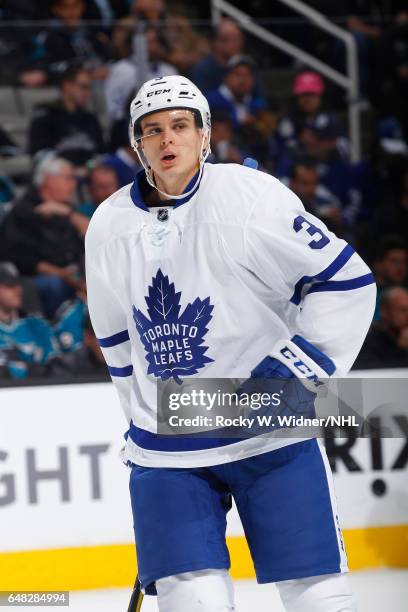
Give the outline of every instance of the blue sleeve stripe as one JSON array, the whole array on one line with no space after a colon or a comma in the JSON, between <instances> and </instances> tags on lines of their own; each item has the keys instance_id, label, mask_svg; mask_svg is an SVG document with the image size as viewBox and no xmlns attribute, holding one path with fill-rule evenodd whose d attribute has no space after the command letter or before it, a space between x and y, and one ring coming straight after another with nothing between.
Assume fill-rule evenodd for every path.
<instances>
[{"instance_id":1,"label":"blue sleeve stripe","mask_svg":"<svg viewBox=\"0 0 408 612\"><path fill-rule=\"evenodd\" d=\"M100 347L104 348L113 347L129 340L129 335L128 330L124 330L111 336L103 338L98 339L98 344L99 342Z\"/></svg>"},{"instance_id":2,"label":"blue sleeve stripe","mask_svg":"<svg viewBox=\"0 0 408 612\"><path fill-rule=\"evenodd\" d=\"M366 286L376 282L372 273L368 273L368 274L352 279L345 280L341 281L329 281L321 283L317 283L311 287L307 293L308 294L316 292L339 291L346 291Z\"/></svg>"},{"instance_id":3,"label":"blue sleeve stripe","mask_svg":"<svg viewBox=\"0 0 408 612\"><path fill-rule=\"evenodd\" d=\"M108 364L108 370L111 375L111 376L120 377L127 377L133 374L133 365L129 365L124 367L117 367L109 366Z\"/></svg>"},{"instance_id":4,"label":"blue sleeve stripe","mask_svg":"<svg viewBox=\"0 0 408 612\"><path fill-rule=\"evenodd\" d=\"M313 276L304 276L296 283L293 295L290 300L293 304L297 305L300 303L302 290L304 286L314 280L327 281L345 265L355 252L353 248L349 245L346 246L327 268L321 272Z\"/></svg>"}]
</instances>

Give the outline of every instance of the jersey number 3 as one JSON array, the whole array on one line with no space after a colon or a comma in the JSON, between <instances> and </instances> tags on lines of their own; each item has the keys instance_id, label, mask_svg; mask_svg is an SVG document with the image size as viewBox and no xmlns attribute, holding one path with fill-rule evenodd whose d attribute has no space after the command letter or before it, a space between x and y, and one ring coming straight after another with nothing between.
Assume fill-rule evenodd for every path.
<instances>
[{"instance_id":1,"label":"jersey number 3","mask_svg":"<svg viewBox=\"0 0 408 612\"><path fill-rule=\"evenodd\" d=\"M293 229L297 232L305 230L311 236L315 238L309 242L308 246L313 249L321 249L329 243L329 238L316 226L307 221L303 216L299 215L300 216L296 217L293 223ZM319 239L316 239L318 235Z\"/></svg>"}]
</instances>

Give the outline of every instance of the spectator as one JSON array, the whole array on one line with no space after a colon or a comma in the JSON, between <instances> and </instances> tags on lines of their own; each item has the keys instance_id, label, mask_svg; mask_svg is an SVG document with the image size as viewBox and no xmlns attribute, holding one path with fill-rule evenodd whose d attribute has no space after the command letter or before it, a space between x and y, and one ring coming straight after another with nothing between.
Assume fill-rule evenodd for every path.
<instances>
[{"instance_id":1,"label":"spectator","mask_svg":"<svg viewBox=\"0 0 408 612\"><path fill-rule=\"evenodd\" d=\"M367 233L371 242L377 244L383 235L396 235L400 237L408 247L408 167L406 166L401 173L393 186L394 188L389 194L388 192L382 203L375 212L369 224Z\"/></svg>"},{"instance_id":2,"label":"spectator","mask_svg":"<svg viewBox=\"0 0 408 612\"><path fill-rule=\"evenodd\" d=\"M78 207L79 212L80 212L90 219L98 206L120 188L117 175L114 169L104 164L101 164L96 166L90 171L88 179L88 188L90 197L90 201L83 204Z\"/></svg>"},{"instance_id":3,"label":"spectator","mask_svg":"<svg viewBox=\"0 0 408 612\"><path fill-rule=\"evenodd\" d=\"M83 346L83 331L84 321L87 314L87 310L86 305L82 299L75 299L73 300L68 300L62 304L55 314L55 322L53 327L55 336L60 350L64 354L74 352Z\"/></svg>"},{"instance_id":4,"label":"spectator","mask_svg":"<svg viewBox=\"0 0 408 612\"><path fill-rule=\"evenodd\" d=\"M149 23L157 24L161 22L165 15L166 4L164 0L134 0L133 2L132 9L133 13L140 19L146 20Z\"/></svg>"},{"instance_id":5,"label":"spectator","mask_svg":"<svg viewBox=\"0 0 408 612\"><path fill-rule=\"evenodd\" d=\"M228 113L234 129L247 124L253 124L258 113L266 109L266 100L255 94L255 83L254 62L249 56L243 55L237 55L230 58L227 64L223 82L217 89L209 92L206 96L212 111L224 111Z\"/></svg>"},{"instance_id":6,"label":"spectator","mask_svg":"<svg viewBox=\"0 0 408 612\"><path fill-rule=\"evenodd\" d=\"M113 169L102 164L97 166L90 172L89 181L89 190L95 209L104 201L119 189L118 181L118 177Z\"/></svg>"},{"instance_id":7,"label":"spectator","mask_svg":"<svg viewBox=\"0 0 408 612\"><path fill-rule=\"evenodd\" d=\"M20 148L16 144L5 130L0 126L0 158L7 157L11 157L20 154L21 152Z\"/></svg>"},{"instance_id":8,"label":"spectator","mask_svg":"<svg viewBox=\"0 0 408 612\"><path fill-rule=\"evenodd\" d=\"M5 130L0 127L0 225L2 215L4 208L3 203L11 203L16 187L15 183L25 182L31 169L32 162L31 157L24 152L9 135Z\"/></svg>"},{"instance_id":9,"label":"spectator","mask_svg":"<svg viewBox=\"0 0 408 612\"><path fill-rule=\"evenodd\" d=\"M29 151L31 155L52 150L59 156L65 158L77 166L82 166L95 155L104 151L104 144L102 130L96 115L85 109L90 97L91 81L89 73L82 67L77 65L67 69L62 78L60 86L60 96L57 101L39 106L35 112L29 130Z\"/></svg>"},{"instance_id":10,"label":"spectator","mask_svg":"<svg viewBox=\"0 0 408 612\"><path fill-rule=\"evenodd\" d=\"M366 92L369 81L372 65L373 58L376 46L382 34L382 28L380 24L380 2L373 2L373 0L347 0L347 15L346 24L347 28L354 38L357 45L359 64L360 86L363 93Z\"/></svg>"},{"instance_id":11,"label":"spectator","mask_svg":"<svg viewBox=\"0 0 408 612\"><path fill-rule=\"evenodd\" d=\"M138 65L138 60L135 41L137 37L134 37L133 51L129 57L121 60L112 66L111 70L105 84L105 94L107 111L109 119L113 121L123 118L125 111L125 104L131 94L135 92L140 85ZM148 58L148 72L145 79L152 79L160 76L177 74L177 69L173 66L163 61L166 53L161 42L157 28L153 27L148 27L145 32ZM128 109L126 108L126 116Z\"/></svg>"},{"instance_id":12,"label":"spectator","mask_svg":"<svg viewBox=\"0 0 408 612\"><path fill-rule=\"evenodd\" d=\"M222 83L226 72L228 62L232 57L243 53L244 45L244 38L241 30L235 22L228 18L223 18L220 22L218 26L213 40L212 53L200 61L193 69L191 75L193 82L205 93L212 90L216 90Z\"/></svg>"},{"instance_id":13,"label":"spectator","mask_svg":"<svg viewBox=\"0 0 408 612\"><path fill-rule=\"evenodd\" d=\"M103 164L112 167L115 171L118 177L120 188L134 181L138 171L142 168L137 154L131 146L129 139L129 128L128 115L131 102L134 96L133 92L126 101L123 111L123 117L117 120L112 124L111 129L109 147L111 154L103 158Z\"/></svg>"},{"instance_id":14,"label":"spectator","mask_svg":"<svg viewBox=\"0 0 408 612\"><path fill-rule=\"evenodd\" d=\"M23 85L29 87L37 87L45 84L47 77L46 72L41 64L41 53L38 53L38 28L36 28L35 19L41 16L40 3L28 1L2 0L0 4L0 18L2 25L0 32L0 83L7 85ZM25 21L28 23L23 27L13 25L12 21Z\"/></svg>"},{"instance_id":15,"label":"spectator","mask_svg":"<svg viewBox=\"0 0 408 612\"><path fill-rule=\"evenodd\" d=\"M4 217L11 208L15 190L15 185L8 175L6 170L0 170L0 226ZM18 155L20 152L18 148L6 132L0 127L0 161L3 162L3 160Z\"/></svg>"},{"instance_id":16,"label":"spectator","mask_svg":"<svg viewBox=\"0 0 408 612\"><path fill-rule=\"evenodd\" d=\"M131 52L130 43L133 33L137 31L138 27L142 24L146 24L150 26L161 27L165 20L165 0L133 0L129 15L120 20L119 24L114 29L112 38L115 56L119 59L127 58Z\"/></svg>"},{"instance_id":17,"label":"spectator","mask_svg":"<svg viewBox=\"0 0 408 612\"><path fill-rule=\"evenodd\" d=\"M316 164L311 160L298 161L294 166L290 177L289 186L300 199L308 212L310 212L323 220L332 231L339 233L341 229L342 221L341 205L338 199L323 185L319 181L318 173Z\"/></svg>"},{"instance_id":18,"label":"spectator","mask_svg":"<svg viewBox=\"0 0 408 612\"><path fill-rule=\"evenodd\" d=\"M236 134L233 130L231 120L228 113L217 111L212 113L211 122L212 126L211 131L211 152L208 161L212 163L237 163L241 164L247 155L240 147L235 138Z\"/></svg>"},{"instance_id":19,"label":"spectator","mask_svg":"<svg viewBox=\"0 0 408 612\"><path fill-rule=\"evenodd\" d=\"M86 26L84 21L87 4L84 0L50 0L49 9L54 21L43 33L44 63L48 72L48 79L52 82L59 81L60 76L73 62L82 63L89 71L90 79L106 79L107 69L105 64L111 57L111 45L108 37L102 25L98 28Z\"/></svg>"},{"instance_id":20,"label":"spectator","mask_svg":"<svg viewBox=\"0 0 408 612\"><path fill-rule=\"evenodd\" d=\"M296 77L293 87L293 100L288 114L282 117L278 124L276 134L278 149L278 157L286 152L290 154L301 148L316 159L324 159L331 155L337 157L348 159L349 147L342 125L334 113L324 111L322 107L322 98L324 90L324 83L319 74L312 72L303 72Z\"/></svg>"},{"instance_id":21,"label":"spectator","mask_svg":"<svg viewBox=\"0 0 408 612\"><path fill-rule=\"evenodd\" d=\"M217 112L226 112L229 116L234 132L238 132L239 138L248 150L249 155L256 158L261 164L266 162L268 155L268 138L274 123L273 116L266 109L266 102L264 98L256 93L256 81L253 61L249 56L239 55L231 58L228 62L223 84L216 90L208 93L207 97L211 110Z\"/></svg>"},{"instance_id":22,"label":"spectator","mask_svg":"<svg viewBox=\"0 0 408 612\"><path fill-rule=\"evenodd\" d=\"M384 35L378 50L377 67L378 77L373 85L372 92L373 101L385 116L393 116L401 124L405 141L408 142L408 121L406 109L406 102L408 98L408 9L401 8L394 17L393 25Z\"/></svg>"},{"instance_id":23,"label":"spectator","mask_svg":"<svg viewBox=\"0 0 408 612\"><path fill-rule=\"evenodd\" d=\"M388 116L378 120L376 127L376 134L378 138L378 144L384 154L390 156L401 156L408 157L408 132L406 137L403 131L402 125L397 117L393 116Z\"/></svg>"},{"instance_id":24,"label":"spectator","mask_svg":"<svg viewBox=\"0 0 408 612\"><path fill-rule=\"evenodd\" d=\"M8 378L15 379L50 374L56 365L57 359L56 345L50 325L41 316L32 314L26 316L22 311L23 292L20 277L17 269L11 262L0 262L0 378Z\"/></svg>"},{"instance_id":25,"label":"spectator","mask_svg":"<svg viewBox=\"0 0 408 612\"><path fill-rule=\"evenodd\" d=\"M137 154L129 144L128 129L127 122L121 121L122 126L117 125L118 128L121 127L123 132L122 144L114 153L103 158L103 165L112 168L116 173L119 187L122 187L134 181L137 173L141 168L140 162Z\"/></svg>"},{"instance_id":26,"label":"spectator","mask_svg":"<svg viewBox=\"0 0 408 612\"><path fill-rule=\"evenodd\" d=\"M83 375L96 374L108 376L107 371L106 364L92 328L87 310L86 304L80 298L63 304L56 314L57 321L54 327L54 331L57 342L64 359L64 364L70 373Z\"/></svg>"},{"instance_id":27,"label":"spectator","mask_svg":"<svg viewBox=\"0 0 408 612\"><path fill-rule=\"evenodd\" d=\"M379 245L374 261L374 270L378 289L376 309L374 317L377 321L380 317L380 305L382 292L386 289L398 286L406 286L408 278L408 248L406 243L398 236L388 236Z\"/></svg>"},{"instance_id":28,"label":"spectator","mask_svg":"<svg viewBox=\"0 0 408 612\"><path fill-rule=\"evenodd\" d=\"M100 18L104 24L104 25L109 26L112 21L123 18L128 15L130 9L129 4L126 0L94 0L96 7L99 12ZM85 12L85 19L91 19L97 17L93 15L89 15ZM89 5L89 0L88 0L87 4Z\"/></svg>"},{"instance_id":29,"label":"spectator","mask_svg":"<svg viewBox=\"0 0 408 612\"><path fill-rule=\"evenodd\" d=\"M342 126L336 114L323 110L322 101L324 86L322 79L317 73L306 72L299 75L295 79L293 89L293 99L288 113L279 120L275 135L271 141L272 147L271 155L275 160L274 174L279 177L289 176L293 165L297 158L310 157L317 163L320 181L337 197L345 208L352 204L354 184L351 165L348 159L349 145Z\"/></svg>"},{"instance_id":30,"label":"spectator","mask_svg":"<svg viewBox=\"0 0 408 612\"><path fill-rule=\"evenodd\" d=\"M26 192L5 218L3 226L3 244L8 257L19 269L21 273L34 277L34 282L40 294L45 314L51 318L60 304L74 295L75 291L84 289L84 281L81 277L80 267L84 249L84 236L89 222L88 218L74 209L72 205L72 200L76 187L76 182L73 167L63 159L43 159L36 169L33 181L34 187Z\"/></svg>"},{"instance_id":31,"label":"spectator","mask_svg":"<svg viewBox=\"0 0 408 612\"><path fill-rule=\"evenodd\" d=\"M170 15L167 20L166 30L170 47L169 62L174 65L178 69L180 73L190 78L192 69L208 54L210 49L208 40L195 31L186 17L182 15Z\"/></svg>"},{"instance_id":32,"label":"spectator","mask_svg":"<svg viewBox=\"0 0 408 612\"><path fill-rule=\"evenodd\" d=\"M381 300L381 320L373 323L355 363L355 368L408 367L408 291L402 287L393 287L383 292Z\"/></svg>"}]
</instances>

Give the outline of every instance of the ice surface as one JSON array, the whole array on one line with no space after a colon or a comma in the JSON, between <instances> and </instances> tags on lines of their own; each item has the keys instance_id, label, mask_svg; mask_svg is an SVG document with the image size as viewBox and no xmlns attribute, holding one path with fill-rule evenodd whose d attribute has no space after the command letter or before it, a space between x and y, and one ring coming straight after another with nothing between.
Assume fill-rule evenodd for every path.
<instances>
[{"instance_id":1,"label":"ice surface","mask_svg":"<svg viewBox=\"0 0 408 612\"><path fill-rule=\"evenodd\" d=\"M359 605L357 612L407 612L408 592L408 570L374 570L355 572L350 574L351 583ZM95 591L70 592L70 608L59 608L62 610L66 609L70 612L126 612L130 594L130 589L108 589ZM284 612L275 585L257 585L255 581L248 580L235 582L237 612L245 612L249 610L259 612ZM155 597L146 596L143 601L142 612L157 612L158 608ZM35 610L45 612L54 608L36 607ZM25 612L26 607L16 607L13 609Z\"/></svg>"}]
</instances>

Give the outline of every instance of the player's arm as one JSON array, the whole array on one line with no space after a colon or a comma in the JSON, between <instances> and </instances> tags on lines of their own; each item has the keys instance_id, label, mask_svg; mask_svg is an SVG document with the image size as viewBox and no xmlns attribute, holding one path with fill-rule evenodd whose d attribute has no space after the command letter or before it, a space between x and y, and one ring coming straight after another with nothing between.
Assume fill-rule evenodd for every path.
<instances>
[{"instance_id":1,"label":"player's arm","mask_svg":"<svg viewBox=\"0 0 408 612\"><path fill-rule=\"evenodd\" d=\"M106 362L113 382L118 392L121 404L124 410L128 422L130 422L130 399L131 379L133 372L133 367L131 363L131 349L125 313L116 294L99 269L92 261L87 252L86 265L86 273L88 304L89 312L93 328Z\"/></svg>"},{"instance_id":2,"label":"player's arm","mask_svg":"<svg viewBox=\"0 0 408 612\"><path fill-rule=\"evenodd\" d=\"M291 373L304 378L316 378L333 375L342 376L348 372L359 352L371 322L374 311L376 290L373 276L368 267L350 245L335 236L320 220L306 212L298 197L276 180L273 191L273 198L267 191L262 201L255 203L248 221L245 233L246 266L286 302L288 315L295 321L296 334L291 337L279 339L271 348L271 357L283 364Z\"/></svg>"}]
</instances>

